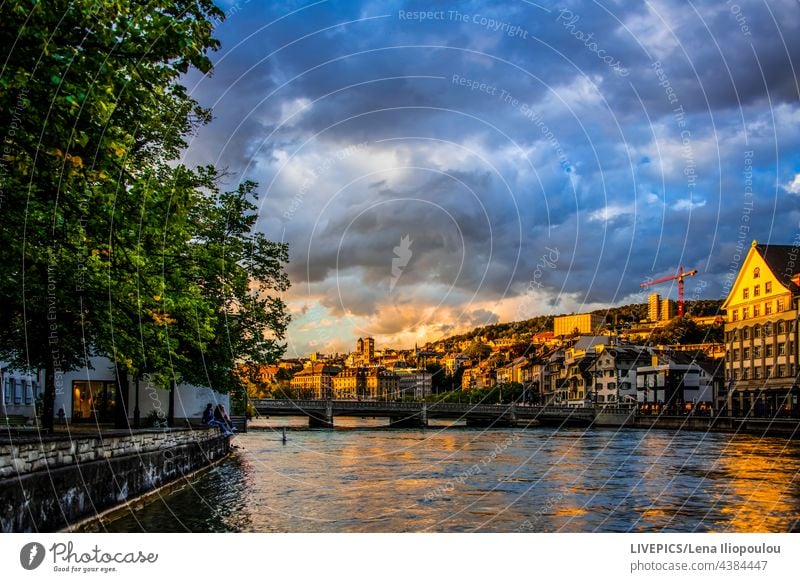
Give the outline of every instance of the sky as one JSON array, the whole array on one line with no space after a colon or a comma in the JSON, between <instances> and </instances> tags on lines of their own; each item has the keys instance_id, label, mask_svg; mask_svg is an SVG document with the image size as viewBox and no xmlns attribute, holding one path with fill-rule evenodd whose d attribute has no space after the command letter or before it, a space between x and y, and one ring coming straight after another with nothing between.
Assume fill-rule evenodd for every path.
<instances>
[{"instance_id":1,"label":"sky","mask_svg":"<svg viewBox=\"0 0 800 582\"><path fill-rule=\"evenodd\" d=\"M286 356L353 350L358 336L375 336L377 347L407 348L482 325L647 301L649 291L676 298L674 283L642 289L640 283L674 274L680 265L699 274L686 282L686 299L724 298L752 239L768 245L800 242L800 9L794 0L666 1L462 2L263 2L234 0L219 3L228 16L215 30L222 47L212 55L215 67L212 75L191 74L183 81L200 104L213 108L214 121L194 135L185 154L187 163L226 167L230 186L246 178L259 182L259 230L289 244L291 290L284 295L292 318Z\"/></svg>"}]
</instances>

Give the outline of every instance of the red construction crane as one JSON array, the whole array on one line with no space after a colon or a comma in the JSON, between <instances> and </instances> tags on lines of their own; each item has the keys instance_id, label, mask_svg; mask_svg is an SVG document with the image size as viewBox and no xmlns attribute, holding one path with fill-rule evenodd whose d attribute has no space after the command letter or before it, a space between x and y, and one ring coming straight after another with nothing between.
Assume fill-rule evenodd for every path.
<instances>
[{"instance_id":1,"label":"red construction crane","mask_svg":"<svg viewBox=\"0 0 800 582\"><path fill-rule=\"evenodd\" d=\"M695 269L688 271L684 271L682 266L680 266L677 275L666 277L652 281L643 283L639 286L642 288L670 281L677 280L678 282L678 316L681 317L684 315L684 278L688 277L692 277L696 275L698 271Z\"/></svg>"}]
</instances>

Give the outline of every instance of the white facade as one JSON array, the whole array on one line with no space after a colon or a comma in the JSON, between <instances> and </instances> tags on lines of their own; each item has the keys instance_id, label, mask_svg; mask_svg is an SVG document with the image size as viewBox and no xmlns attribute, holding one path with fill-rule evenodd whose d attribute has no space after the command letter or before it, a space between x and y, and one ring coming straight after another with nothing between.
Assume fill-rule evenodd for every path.
<instances>
[{"instance_id":1,"label":"white facade","mask_svg":"<svg viewBox=\"0 0 800 582\"><path fill-rule=\"evenodd\" d=\"M42 385L40 378L41 374L32 374L13 369L6 363L0 361L0 388L3 392L0 396L0 416L20 415L33 418L35 414L35 398L40 394Z\"/></svg>"},{"instance_id":2,"label":"white facade","mask_svg":"<svg viewBox=\"0 0 800 582\"><path fill-rule=\"evenodd\" d=\"M113 422L116 393L116 383L114 367L111 361L104 357L91 357L90 361L91 367L69 372L58 372L55 381L55 393L54 412L57 422L62 420L66 422ZM35 414L34 404L36 396L44 391L44 372L32 375L13 370L3 365L2 381L3 389L1 415L21 414L32 419ZM230 407L229 395L215 392L209 388L179 383L176 387L174 402L174 419L199 418L208 403L223 404L229 411ZM155 411L165 418L169 408L169 392L141 378L139 382L138 405L140 418L144 420ZM136 382L131 376L128 389L128 417L133 420L137 402Z\"/></svg>"}]
</instances>

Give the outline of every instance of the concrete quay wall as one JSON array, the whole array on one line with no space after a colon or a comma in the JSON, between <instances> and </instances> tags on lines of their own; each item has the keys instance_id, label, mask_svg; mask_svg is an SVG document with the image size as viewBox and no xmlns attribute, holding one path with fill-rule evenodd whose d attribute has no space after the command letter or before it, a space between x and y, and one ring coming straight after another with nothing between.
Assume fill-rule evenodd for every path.
<instances>
[{"instance_id":1,"label":"concrete quay wall","mask_svg":"<svg viewBox=\"0 0 800 582\"><path fill-rule=\"evenodd\" d=\"M38 439L23 438L0 441L0 468L3 472L0 478L0 532L42 532L55 531L176 480L227 455L230 449L229 438L212 429L167 429L133 433L118 431L88 436L55 436Z\"/></svg>"}]
</instances>

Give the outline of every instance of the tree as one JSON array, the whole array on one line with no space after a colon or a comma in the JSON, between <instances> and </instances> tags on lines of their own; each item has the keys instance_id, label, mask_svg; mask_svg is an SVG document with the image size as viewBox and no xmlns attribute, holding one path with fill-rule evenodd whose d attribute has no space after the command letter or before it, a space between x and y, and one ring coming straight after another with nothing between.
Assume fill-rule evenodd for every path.
<instances>
[{"instance_id":1,"label":"tree","mask_svg":"<svg viewBox=\"0 0 800 582\"><path fill-rule=\"evenodd\" d=\"M434 363L426 365L426 371L431 374L431 391L434 393L438 393L449 388L449 383L445 374L445 369L440 364Z\"/></svg>"},{"instance_id":2,"label":"tree","mask_svg":"<svg viewBox=\"0 0 800 582\"><path fill-rule=\"evenodd\" d=\"M2 161L2 210L6 224L19 227L0 230L0 256L6 275L0 278L0 313L7 324L0 329L0 356L18 368L46 370L42 424L52 428L54 400L61 372L85 365L90 354L108 354L117 364L119 386L127 386L127 373L152 375L163 385L182 379L229 389L236 383L230 371L238 349L246 362L264 362L277 355L286 321L281 300L264 291L289 285L280 271L287 249L252 233L254 184L247 184L233 193L218 194L216 172L211 168L191 170L174 163L194 128L210 119L210 112L191 99L178 80L191 66L207 73L212 67L206 53L219 45L212 36L213 22L225 16L210 0L97 3L93 0L5 3L1 9L4 22L0 38L11 49L0 74L0 127L6 129Z\"/></svg>"},{"instance_id":3,"label":"tree","mask_svg":"<svg viewBox=\"0 0 800 582\"><path fill-rule=\"evenodd\" d=\"M479 360L485 359L491 353L491 349L488 345L483 343L476 339L464 350L463 354L468 357L472 358L476 358Z\"/></svg>"},{"instance_id":4,"label":"tree","mask_svg":"<svg viewBox=\"0 0 800 582\"><path fill-rule=\"evenodd\" d=\"M222 392L233 391L241 397L245 395L244 387L234 369L256 370L275 361L284 353L285 347L281 342L289 321L284 302L276 293L288 290L289 282L283 267L288 260L288 245L270 241L261 233L255 231L257 219L256 183L246 181L235 190L203 198L194 217L197 227L191 247L195 266L195 280L206 308L210 309L211 317L207 320L209 335L206 340L195 344L187 343L184 362L204 361L203 370L194 364L182 369L182 376L186 381L210 386Z\"/></svg>"}]
</instances>

